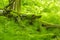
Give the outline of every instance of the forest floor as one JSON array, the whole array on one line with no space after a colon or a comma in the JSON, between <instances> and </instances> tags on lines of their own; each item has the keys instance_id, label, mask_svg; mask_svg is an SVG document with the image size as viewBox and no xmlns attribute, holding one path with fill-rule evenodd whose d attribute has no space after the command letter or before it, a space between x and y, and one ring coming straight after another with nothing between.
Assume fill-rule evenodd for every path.
<instances>
[{"instance_id":1,"label":"forest floor","mask_svg":"<svg viewBox=\"0 0 60 40\"><path fill-rule=\"evenodd\" d=\"M60 30L59 28L52 28L46 29L46 28L39 25L38 22L34 22L36 23L33 25L26 24L26 20L25 22L22 21L20 25L20 26L12 20L8 20L6 17L2 16L0 16L0 40L60 40L60 34L59 30ZM40 28L39 29L39 27L40 27Z\"/></svg>"}]
</instances>

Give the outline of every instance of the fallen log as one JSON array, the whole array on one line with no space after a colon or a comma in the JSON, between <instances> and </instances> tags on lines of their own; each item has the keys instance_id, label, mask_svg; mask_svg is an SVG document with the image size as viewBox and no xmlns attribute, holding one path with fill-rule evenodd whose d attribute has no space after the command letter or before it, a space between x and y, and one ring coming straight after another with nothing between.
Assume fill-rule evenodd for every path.
<instances>
[{"instance_id":1,"label":"fallen log","mask_svg":"<svg viewBox=\"0 0 60 40\"><path fill-rule=\"evenodd\" d=\"M40 25L44 27L55 27L58 28L56 27L60 28L60 24L55 24L44 21L40 20ZM32 18L30 19L34 19L33 20L37 18L40 18L41 16L32 15ZM4 12L4 10L0 10L0 16L3 16L2 12L3 14ZM29 19L28 16L29 15L24 16L28 19ZM15 13L18 13L16 12L12 11Z\"/></svg>"}]
</instances>

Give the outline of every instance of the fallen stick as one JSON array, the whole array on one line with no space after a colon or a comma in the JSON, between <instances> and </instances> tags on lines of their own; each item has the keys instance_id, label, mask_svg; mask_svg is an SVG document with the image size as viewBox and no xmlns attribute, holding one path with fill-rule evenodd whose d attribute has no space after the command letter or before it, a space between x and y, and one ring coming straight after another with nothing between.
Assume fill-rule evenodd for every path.
<instances>
[{"instance_id":1,"label":"fallen stick","mask_svg":"<svg viewBox=\"0 0 60 40\"><path fill-rule=\"evenodd\" d=\"M58 28L56 27L60 28L60 24L56 24L50 23L44 21L40 21L41 26L46 27L55 27Z\"/></svg>"}]
</instances>

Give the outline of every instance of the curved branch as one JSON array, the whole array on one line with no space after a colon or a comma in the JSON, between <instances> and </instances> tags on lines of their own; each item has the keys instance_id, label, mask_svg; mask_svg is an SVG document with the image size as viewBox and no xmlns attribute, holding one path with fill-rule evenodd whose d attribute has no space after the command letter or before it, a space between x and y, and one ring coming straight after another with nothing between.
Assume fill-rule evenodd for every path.
<instances>
[{"instance_id":1,"label":"curved branch","mask_svg":"<svg viewBox=\"0 0 60 40\"><path fill-rule=\"evenodd\" d=\"M6 9L10 6L16 1L14 0L6 6L3 8Z\"/></svg>"}]
</instances>

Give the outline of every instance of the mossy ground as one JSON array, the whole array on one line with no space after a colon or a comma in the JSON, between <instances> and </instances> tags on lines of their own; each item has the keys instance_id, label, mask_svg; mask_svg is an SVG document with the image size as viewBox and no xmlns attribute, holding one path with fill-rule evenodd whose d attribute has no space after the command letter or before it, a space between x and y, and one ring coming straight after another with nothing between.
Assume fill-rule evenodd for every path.
<instances>
[{"instance_id":1,"label":"mossy ground","mask_svg":"<svg viewBox=\"0 0 60 40\"><path fill-rule=\"evenodd\" d=\"M59 31L60 29L56 28L49 28L47 31L47 29L43 27L38 24L40 22L36 21L35 21L33 25L28 25L30 24L27 25L26 20L24 24L23 21L22 22L23 24L20 24L20 26L12 20L8 20L6 17L2 16L0 16L0 40L59 40L60 38L60 32ZM40 26L40 30L39 31L37 30Z\"/></svg>"}]
</instances>

